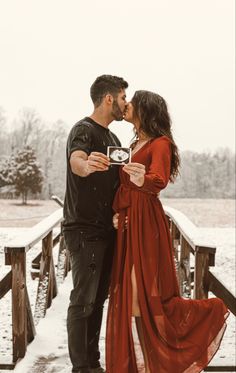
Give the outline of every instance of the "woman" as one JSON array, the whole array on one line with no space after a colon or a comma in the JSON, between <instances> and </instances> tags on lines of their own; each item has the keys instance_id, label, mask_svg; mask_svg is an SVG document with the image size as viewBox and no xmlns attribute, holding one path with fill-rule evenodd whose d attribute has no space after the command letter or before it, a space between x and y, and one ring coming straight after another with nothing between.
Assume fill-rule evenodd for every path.
<instances>
[{"instance_id":1,"label":"woman","mask_svg":"<svg viewBox=\"0 0 236 373\"><path fill-rule=\"evenodd\" d=\"M178 150L172 136L170 119L165 101L160 95L146 91L137 91L128 106L124 119L134 125L137 136L132 148L132 162L124 166L120 172L121 184L114 201L114 209L116 213L113 221L116 226L118 216L118 233L117 246L114 259L107 324L106 361L108 373L138 373L136 352L134 344L132 316L135 317L137 331L144 358L145 373L190 373L200 372L208 363L217 350L225 329L225 321L228 311L223 302L216 298L205 300L187 300L180 297L176 276L168 225L161 203L158 197L160 191L166 187L169 181L173 181L178 174L179 162Z\"/></svg>"}]
</instances>

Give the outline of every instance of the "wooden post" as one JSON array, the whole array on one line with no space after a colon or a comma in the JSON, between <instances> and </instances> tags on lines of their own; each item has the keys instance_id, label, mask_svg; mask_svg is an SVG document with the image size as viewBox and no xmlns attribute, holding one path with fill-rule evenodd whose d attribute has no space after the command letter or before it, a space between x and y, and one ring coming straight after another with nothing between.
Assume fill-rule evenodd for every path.
<instances>
[{"instance_id":1,"label":"wooden post","mask_svg":"<svg viewBox=\"0 0 236 373\"><path fill-rule=\"evenodd\" d=\"M45 262L44 273L47 277L48 275L48 282L47 295L45 307L45 312L46 314L46 309L50 307L52 302L52 300L57 294L57 287L56 280L54 263L53 258L53 252L52 254L53 247L52 230L43 240L42 250L42 254L44 257L44 264Z\"/></svg>"},{"instance_id":2,"label":"wooden post","mask_svg":"<svg viewBox=\"0 0 236 373\"><path fill-rule=\"evenodd\" d=\"M178 281L179 284L179 251L180 237L180 233L178 229L173 220L171 220L170 225L170 232L172 244L173 253L175 268Z\"/></svg>"},{"instance_id":3,"label":"wooden post","mask_svg":"<svg viewBox=\"0 0 236 373\"><path fill-rule=\"evenodd\" d=\"M66 248L64 237L63 234L60 238L58 256L57 275L59 283L63 282L65 278L70 270L70 259L69 254Z\"/></svg>"},{"instance_id":4,"label":"wooden post","mask_svg":"<svg viewBox=\"0 0 236 373\"><path fill-rule=\"evenodd\" d=\"M52 231L50 231L47 236L43 238L42 245L42 254L40 263L40 267L39 282L36 302L35 309L35 322L38 323L39 319L45 316L46 309L50 307L52 300L52 298L56 296L57 292L57 288L53 261L52 250L53 246Z\"/></svg>"},{"instance_id":5,"label":"wooden post","mask_svg":"<svg viewBox=\"0 0 236 373\"><path fill-rule=\"evenodd\" d=\"M29 343L34 339L36 332L35 328L34 321L30 304L27 288L26 289L26 301L27 319L27 342Z\"/></svg>"},{"instance_id":6,"label":"wooden post","mask_svg":"<svg viewBox=\"0 0 236 373\"><path fill-rule=\"evenodd\" d=\"M195 251L195 258L194 279L194 298L197 299L207 299L208 297L208 290L205 286L206 282L207 284L207 279L209 267L209 254L205 249L205 251L200 247L196 247Z\"/></svg>"},{"instance_id":7,"label":"wooden post","mask_svg":"<svg viewBox=\"0 0 236 373\"><path fill-rule=\"evenodd\" d=\"M24 357L26 351L27 345L27 323L26 300L26 253L12 249L11 254L12 276L12 321L13 343L13 362L15 362L20 358Z\"/></svg>"},{"instance_id":8,"label":"wooden post","mask_svg":"<svg viewBox=\"0 0 236 373\"><path fill-rule=\"evenodd\" d=\"M177 227L173 221L172 219L170 226L170 230L172 242L173 249L174 251L174 255L176 260L179 261L178 249L180 242L180 233Z\"/></svg>"},{"instance_id":9,"label":"wooden post","mask_svg":"<svg viewBox=\"0 0 236 373\"><path fill-rule=\"evenodd\" d=\"M169 227L170 230L171 228L171 221L170 217L169 217L166 215L167 222Z\"/></svg>"},{"instance_id":10,"label":"wooden post","mask_svg":"<svg viewBox=\"0 0 236 373\"><path fill-rule=\"evenodd\" d=\"M41 252L32 260L31 267L31 278L34 280L39 277L40 263L41 258L42 254L42 252Z\"/></svg>"},{"instance_id":11,"label":"wooden post","mask_svg":"<svg viewBox=\"0 0 236 373\"><path fill-rule=\"evenodd\" d=\"M181 234L180 242L181 250L180 255L179 276L180 292L182 296L189 298L191 297L191 283L190 262L190 247L188 243L182 235Z\"/></svg>"}]
</instances>

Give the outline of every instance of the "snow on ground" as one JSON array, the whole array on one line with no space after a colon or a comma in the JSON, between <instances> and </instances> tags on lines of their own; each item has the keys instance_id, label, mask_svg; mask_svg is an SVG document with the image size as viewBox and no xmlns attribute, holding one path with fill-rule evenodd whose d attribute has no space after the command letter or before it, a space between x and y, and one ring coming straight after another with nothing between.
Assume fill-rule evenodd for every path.
<instances>
[{"instance_id":1,"label":"snow on ground","mask_svg":"<svg viewBox=\"0 0 236 373\"><path fill-rule=\"evenodd\" d=\"M236 262L235 243L235 228L200 228L203 235L215 244L216 248L215 262L215 266L211 267L211 271L221 280L234 295L236 291L235 287L236 283L236 277L235 266Z\"/></svg>"},{"instance_id":2,"label":"snow on ground","mask_svg":"<svg viewBox=\"0 0 236 373\"><path fill-rule=\"evenodd\" d=\"M64 282L59 289L59 294L53 301L51 308L47 310L47 314L45 318L41 319L37 327L37 334L34 341L28 346L26 357L20 362L17 365L14 372L19 373L34 373L39 372L50 373L57 372L66 373L71 371L70 361L69 360L67 346L66 317L67 309L69 301L69 297L71 286L71 275L69 274ZM47 366L45 371L45 360L48 361ZM103 329L103 337L104 335L104 327ZM104 357L104 350L102 354ZM43 370L40 369L41 366Z\"/></svg>"},{"instance_id":3,"label":"snow on ground","mask_svg":"<svg viewBox=\"0 0 236 373\"><path fill-rule=\"evenodd\" d=\"M34 225L58 209L58 205L52 200L29 200L27 205L22 205L20 200L16 200L0 199L0 232L3 227L30 227Z\"/></svg>"}]
</instances>

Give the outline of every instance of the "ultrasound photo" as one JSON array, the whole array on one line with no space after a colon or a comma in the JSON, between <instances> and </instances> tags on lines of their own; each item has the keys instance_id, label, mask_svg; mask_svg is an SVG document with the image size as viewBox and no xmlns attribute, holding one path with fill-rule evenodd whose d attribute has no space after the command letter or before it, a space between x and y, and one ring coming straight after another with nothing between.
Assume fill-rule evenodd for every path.
<instances>
[{"instance_id":1,"label":"ultrasound photo","mask_svg":"<svg viewBox=\"0 0 236 373\"><path fill-rule=\"evenodd\" d=\"M131 154L131 149L129 148L112 146L108 146L107 151L107 155L110 159L110 163L114 165L122 165L126 164L130 162Z\"/></svg>"}]
</instances>

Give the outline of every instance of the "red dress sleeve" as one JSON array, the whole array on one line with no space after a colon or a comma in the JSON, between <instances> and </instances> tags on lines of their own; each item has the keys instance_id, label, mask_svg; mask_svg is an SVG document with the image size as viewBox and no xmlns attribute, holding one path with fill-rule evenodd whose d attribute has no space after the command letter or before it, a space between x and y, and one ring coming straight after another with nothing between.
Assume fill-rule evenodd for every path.
<instances>
[{"instance_id":1,"label":"red dress sleeve","mask_svg":"<svg viewBox=\"0 0 236 373\"><path fill-rule=\"evenodd\" d=\"M138 189L148 192L157 193L166 187L169 181L170 176L171 160L171 144L169 139L165 136L153 140L150 146L150 152L151 160L150 164L146 170L145 179L143 186Z\"/></svg>"}]
</instances>

